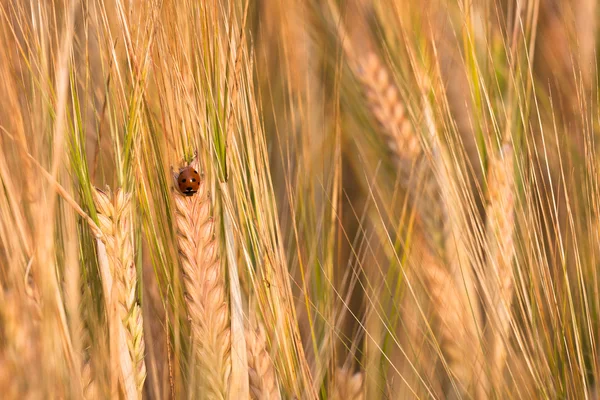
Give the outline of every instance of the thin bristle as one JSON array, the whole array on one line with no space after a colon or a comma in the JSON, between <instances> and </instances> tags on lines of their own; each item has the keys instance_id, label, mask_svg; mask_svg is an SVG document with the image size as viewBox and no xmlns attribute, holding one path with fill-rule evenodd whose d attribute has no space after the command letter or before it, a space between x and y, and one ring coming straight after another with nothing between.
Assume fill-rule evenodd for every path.
<instances>
[{"instance_id":1,"label":"thin bristle","mask_svg":"<svg viewBox=\"0 0 600 400\"><path fill-rule=\"evenodd\" d=\"M231 345L229 313L224 276L220 260L219 247L214 234L214 221L210 215L211 205L207 187L207 181L203 180L197 193L192 196L185 196L177 190L173 191L179 252L185 289L185 296L197 359L200 370L200 377L205 393L211 397L223 399L227 398L231 365L230 358Z\"/></svg>"}]
</instances>

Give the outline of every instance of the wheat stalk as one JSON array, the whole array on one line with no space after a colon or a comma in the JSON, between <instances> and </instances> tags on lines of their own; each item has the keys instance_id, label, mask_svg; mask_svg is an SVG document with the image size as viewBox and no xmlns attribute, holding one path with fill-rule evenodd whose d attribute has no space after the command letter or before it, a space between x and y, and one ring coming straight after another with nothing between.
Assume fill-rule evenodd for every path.
<instances>
[{"instance_id":1,"label":"wheat stalk","mask_svg":"<svg viewBox=\"0 0 600 400\"><path fill-rule=\"evenodd\" d=\"M111 276L103 275L104 284L105 294L109 299L109 313L115 308L121 324L117 331L118 353L125 393L128 398L140 398L146 376L146 370L144 358L145 346L143 334L143 323L141 309L136 300L137 274L134 258L131 194L127 194L121 189L117 190L113 197L109 191L103 191L96 189L93 193L99 221L100 239L105 249Z\"/></svg>"},{"instance_id":2,"label":"wheat stalk","mask_svg":"<svg viewBox=\"0 0 600 400\"><path fill-rule=\"evenodd\" d=\"M273 363L267 349L267 342L264 327L260 324L255 322L246 327L245 333L247 349L248 369L250 392L251 398L257 400L276 400L281 399L280 393Z\"/></svg>"},{"instance_id":3,"label":"wheat stalk","mask_svg":"<svg viewBox=\"0 0 600 400\"><path fill-rule=\"evenodd\" d=\"M337 400L361 400L365 399L364 382L364 372L359 372L353 373L347 368L336 368L334 377L332 399Z\"/></svg>"},{"instance_id":4,"label":"wheat stalk","mask_svg":"<svg viewBox=\"0 0 600 400\"><path fill-rule=\"evenodd\" d=\"M487 330L486 334L488 343L490 347L492 372L497 388L502 385L502 376L507 355L506 342L509 338L511 319L510 311L512 303L514 287L514 278L512 268L512 262L515 252L513 239L514 227L514 221L515 185L512 147L506 143L501 150L501 154L493 156L490 160L487 178L488 194L488 203L486 209L486 236L488 252L488 282L490 293L490 317L495 322L496 326Z\"/></svg>"},{"instance_id":5,"label":"wheat stalk","mask_svg":"<svg viewBox=\"0 0 600 400\"><path fill-rule=\"evenodd\" d=\"M198 192L191 196L184 196L177 188L177 176L174 176L175 187L174 192L175 214L179 252L185 288L185 296L197 359L202 378L203 389L208 397L223 399L227 398L231 365L231 341L229 321L229 309L226 297L225 280L219 257L219 250L214 231L214 220L210 217L211 205L206 181L202 179ZM196 170L198 161L194 160L191 165Z\"/></svg>"}]
</instances>

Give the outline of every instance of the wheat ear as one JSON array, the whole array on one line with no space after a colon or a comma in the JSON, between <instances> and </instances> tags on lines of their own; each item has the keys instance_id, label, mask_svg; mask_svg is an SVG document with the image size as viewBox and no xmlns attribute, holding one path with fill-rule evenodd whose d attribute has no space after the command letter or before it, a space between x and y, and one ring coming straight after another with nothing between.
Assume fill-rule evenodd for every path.
<instances>
[{"instance_id":1,"label":"wheat ear","mask_svg":"<svg viewBox=\"0 0 600 400\"><path fill-rule=\"evenodd\" d=\"M432 247L444 248L448 225L448 215L442 196L442 191L433 169L425 155L420 139L406 113L406 108L402 100L398 89L387 67L375 53L370 52L363 56L354 56L354 62L356 75L361 82L369 110L379 125L379 131L386 142L392 158L396 165L401 184L405 186L408 195L411 199L424 226L427 239ZM432 146L435 158L439 152L438 147L438 138L432 138Z\"/></svg>"},{"instance_id":2,"label":"wheat ear","mask_svg":"<svg viewBox=\"0 0 600 400\"><path fill-rule=\"evenodd\" d=\"M263 325L255 322L246 327L245 333L247 349L248 369L249 379L250 395L253 400L277 400L281 399L280 393L273 363L267 349L267 343L266 336Z\"/></svg>"},{"instance_id":3,"label":"wheat ear","mask_svg":"<svg viewBox=\"0 0 600 400\"><path fill-rule=\"evenodd\" d=\"M496 327L491 327L486 331L487 341L490 347L492 372L497 387L502 387L502 375L507 356L506 343L509 337L511 320L511 309L514 287L514 277L512 269L512 263L515 252L513 239L514 227L515 184L512 147L506 143L501 149L501 153L490 158L487 178L488 194L488 203L486 209L486 236L488 251L488 272L492 275L488 277L491 303L490 308L491 320L495 322Z\"/></svg>"},{"instance_id":4,"label":"wheat ear","mask_svg":"<svg viewBox=\"0 0 600 400\"><path fill-rule=\"evenodd\" d=\"M406 109L400 98L399 90L393 81L388 70L375 53L371 52L365 56L359 57L355 60L357 76L361 83L370 111L378 123L389 148L393 155L404 180L408 180L414 167L420 159L422 154L422 148L419 138L416 134L406 114Z\"/></svg>"},{"instance_id":5,"label":"wheat ear","mask_svg":"<svg viewBox=\"0 0 600 400\"><path fill-rule=\"evenodd\" d=\"M415 233L412 258L419 266L418 270L430 300L434 318L434 326L437 342L449 375L453 377L457 385L456 390L453 383L444 389L445 393L451 397L451 393L465 394L470 392L476 394L475 398L482 398L485 394L482 388L482 376L476 375L481 373L483 360L478 345L478 333L477 326L472 323L472 316L467 304L466 293L460 289L453 277L440 258L429 247L426 241L419 234Z\"/></svg>"},{"instance_id":6,"label":"wheat ear","mask_svg":"<svg viewBox=\"0 0 600 400\"><path fill-rule=\"evenodd\" d=\"M177 173L174 177L175 187L173 192L178 245L185 289L185 297L192 330L193 342L202 379L203 389L208 398L226 399L231 368L231 344L229 310L227 301L224 274L220 261L218 243L215 238L214 229L214 219L210 216L211 206L206 180L201 180L199 190L191 196L185 196L177 188ZM197 162L193 161L190 166L197 170Z\"/></svg>"},{"instance_id":7,"label":"wheat ear","mask_svg":"<svg viewBox=\"0 0 600 400\"><path fill-rule=\"evenodd\" d=\"M401 184L405 186L408 194L417 212L419 229L416 234L418 271L430 296L436 322L434 329L450 374L458 381L461 391L472 390L479 395L485 392L483 379L480 375L481 351L471 351L478 340L478 311L476 301L471 301L472 290L467 294L457 282L449 267L454 267L458 261L453 253L457 234L452 230L447 200L435 172L446 172L441 157L441 147L429 106L424 108L424 115L430 131L430 155L437 168L434 168L426 155L420 139L408 117L398 89L387 67L375 53L355 51L336 10L337 29L352 70L360 81L371 113L379 124L380 130L396 163ZM474 318L468 310L474 310ZM445 179L452 178L443 173Z\"/></svg>"},{"instance_id":8,"label":"wheat ear","mask_svg":"<svg viewBox=\"0 0 600 400\"><path fill-rule=\"evenodd\" d=\"M365 399L364 384L364 372L359 372L353 373L347 368L336 368L333 385L332 399L337 400L361 400Z\"/></svg>"},{"instance_id":9,"label":"wheat ear","mask_svg":"<svg viewBox=\"0 0 600 400\"><path fill-rule=\"evenodd\" d=\"M105 295L109 297L109 310L115 307L122 326L117 330L118 336L119 360L124 383L126 396L130 398L136 396L140 399L146 375L146 368L144 359L145 345L143 334L143 324L141 308L136 299L137 275L134 259L134 255L131 196L120 189L113 195L108 191L103 191L96 189L94 193L94 200L99 219L100 239L105 247L110 273L110 278L103 274L103 280L111 280L110 284L105 283L104 289L109 291ZM112 300L116 298L116 305Z\"/></svg>"},{"instance_id":10,"label":"wheat ear","mask_svg":"<svg viewBox=\"0 0 600 400\"><path fill-rule=\"evenodd\" d=\"M379 131L386 143L397 168L400 183L404 185L415 207L427 234L427 238L432 247L443 247L447 225L447 213L443 201L439 183L430 164L426 158L421 140L407 114L405 105L401 97L400 92L388 68L376 53L370 50L364 52L354 48L351 38L347 32L336 7L331 7L336 23L336 29L351 69L360 82L370 112L379 125ZM437 138L433 138L432 152L435 158L439 152Z\"/></svg>"},{"instance_id":11,"label":"wheat ear","mask_svg":"<svg viewBox=\"0 0 600 400\"><path fill-rule=\"evenodd\" d=\"M457 261L452 253L457 245L453 240L458 234L450 229L447 200L449 196L445 196L432 167L426 158L420 141L405 113L405 109L399 96L399 92L386 67L375 54L371 53L363 58L357 57L358 71L371 112L379 124L394 159L399 169L400 176L417 211L420 228L421 265L419 269L437 317L436 333L450 372L462 386L461 390L471 390L479 394L484 392L485 383L482 376L475 376L482 362L481 352L473 350L473 345L478 343L478 328L475 322L478 316L478 307L461 288L448 267L456 267ZM431 137L431 144L434 161L441 157L439 138ZM469 313L469 304L473 309L475 317ZM439 172L446 172L442 165Z\"/></svg>"}]
</instances>

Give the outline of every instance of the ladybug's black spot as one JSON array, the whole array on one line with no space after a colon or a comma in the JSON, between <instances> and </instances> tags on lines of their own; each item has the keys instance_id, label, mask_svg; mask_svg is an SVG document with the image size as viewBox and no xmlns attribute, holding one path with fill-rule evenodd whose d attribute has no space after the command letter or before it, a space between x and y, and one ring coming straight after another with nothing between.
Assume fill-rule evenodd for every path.
<instances>
[{"instance_id":1,"label":"ladybug's black spot","mask_svg":"<svg viewBox=\"0 0 600 400\"><path fill-rule=\"evenodd\" d=\"M195 170L193 170L194 174L198 174L199 173Z\"/></svg>"},{"instance_id":2,"label":"ladybug's black spot","mask_svg":"<svg viewBox=\"0 0 600 400\"><path fill-rule=\"evenodd\" d=\"M186 179L184 178L183 177L180 181L181 183L185 183Z\"/></svg>"},{"instance_id":3,"label":"ladybug's black spot","mask_svg":"<svg viewBox=\"0 0 600 400\"><path fill-rule=\"evenodd\" d=\"M196 179L195 178L191 178L191 182L196 182Z\"/></svg>"}]
</instances>

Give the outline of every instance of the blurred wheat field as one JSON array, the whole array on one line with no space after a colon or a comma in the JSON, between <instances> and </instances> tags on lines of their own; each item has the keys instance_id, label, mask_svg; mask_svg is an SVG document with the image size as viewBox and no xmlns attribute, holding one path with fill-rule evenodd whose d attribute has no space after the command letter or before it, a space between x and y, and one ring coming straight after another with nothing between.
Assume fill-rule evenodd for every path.
<instances>
[{"instance_id":1,"label":"blurred wheat field","mask_svg":"<svg viewBox=\"0 0 600 400\"><path fill-rule=\"evenodd\" d=\"M0 398L11 399L450 399L600 399L600 155L597 141L600 134L597 23L600 11L595 0L178 0L70 0L56 1L0 0Z\"/></svg>"}]
</instances>

